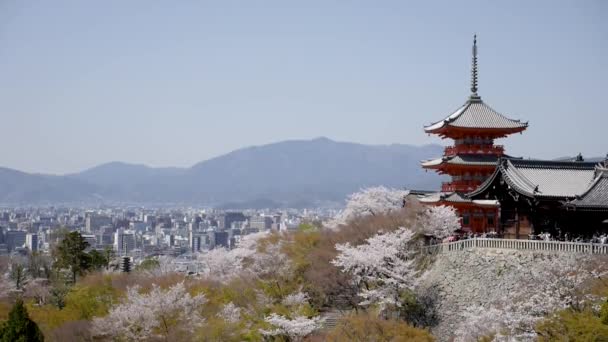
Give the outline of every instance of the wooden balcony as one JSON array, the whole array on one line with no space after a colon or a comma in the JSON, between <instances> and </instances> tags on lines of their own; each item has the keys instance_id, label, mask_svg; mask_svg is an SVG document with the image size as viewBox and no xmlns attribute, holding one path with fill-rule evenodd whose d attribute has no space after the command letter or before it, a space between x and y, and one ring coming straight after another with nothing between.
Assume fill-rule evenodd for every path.
<instances>
[{"instance_id":1,"label":"wooden balcony","mask_svg":"<svg viewBox=\"0 0 608 342\"><path fill-rule=\"evenodd\" d=\"M444 155L447 156L459 154L489 154L500 155L504 154L504 146L500 145L480 145L464 144L459 145L445 147L444 151Z\"/></svg>"}]
</instances>

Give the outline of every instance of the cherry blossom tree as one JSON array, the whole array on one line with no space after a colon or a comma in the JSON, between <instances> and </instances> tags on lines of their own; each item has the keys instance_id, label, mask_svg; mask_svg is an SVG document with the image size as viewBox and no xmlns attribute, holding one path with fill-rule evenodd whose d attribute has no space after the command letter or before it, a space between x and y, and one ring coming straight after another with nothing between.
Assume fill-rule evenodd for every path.
<instances>
[{"instance_id":1,"label":"cherry blossom tree","mask_svg":"<svg viewBox=\"0 0 608 342\"><path fill-rule=\"evenodd\" d=\"M201 294L193 297L187 292L183 281L165 290L154 284L150 293L141 293L138 286L128 288L125 302L112 308L106 317L93 319L92 335L104 338L133 341L138 341L161 337L167 338L174 333L181 331L188 333L193 333L195 329L201 326L204 321L199 312L201 305L206 302L205 296Z\"/></svg>"},{"instance_id":2,"label":"cherry blossom tree","mask_svg":"<svg viewBox=\"0 0 608 342\"><path fill-rule=\"evenodd\" d=\"M275 329L269 330L261 330L261 333L266 336L286 336L292 341L300 341L305 337L309 335L314 331L320 328L322 323L322 319L319 316L310 318L303 316L297 316L292 319L275 313L273 313L265 318L265 321L275 327Z\"/></svg>"},{"instance_id":3,"label":"cherry blossom tree","mask_svg":"<svg viewBox=\"0 0 608 342\"><path fill-rule=\"evenodd\" d=\"M454 208L449 206L433 206L428 208L422 213L420 223L421 229L424 233L435 237L439 239L443 239L453 234L458 229L461 227L459 218Z\"/></svg>"},{"instance_id":4,"label":"cherry blossom tree","mask_svg":"<svg viewBox=\"0 0 608 342\"><path fill-rule=\"evenodd\" d=\"M309 297L306 293L299 291L295 293L293 293L288 295L283 299L282 304L286 306L296 306L308 303Z\"/></svg>"},{"instance_id":5,"label":"cherry blossom tree","mask_svg":"<svg viewBox=\"0 0 608 342\"><path fill-rule=\"evenodd\" d=\"M228 323L235 323L239 321L241 316L241 308L238 307L232 302L227 303L218 314L218 318L219 317L223 319Z\"/></svg>"},{"instance_id":6,"label":"cherry blossom tree","mask_svg":"<svg viewBox=\"0 0 608 342\"><path fill-rule=\"evenodd\" d=\"M245 266L246 262L253 258L257 258L258 250L258 243L260 239L269 235L265 232L250 234L243 237L235 248L229 250L224 248L215 248L209 251L197 254L197 261L200 267L199 271L202 275L221 282L226 282L241 275L246 271Z\"/></svg>"},{"instance_id":7,"label":"cherry blossom tree","mask_svg":"<svg viewBox=\"0 0 608 342\"><path fill-rule=\"evenodd\" d=\"M351 275L355 284L361 288L360 295L364 300L361 305L379 304L382 309L388 305L400 306L399 296L401 291L407 289L412 290L416 283L416 272L414 266L414 251L408 246L414 235L413 231L402 227L393 232L375 235L359 246L352 246L348 243L336 245L336 249L339 253L332 263Z\"/></svg>"},{"instance_id":8,"label":"cherry blossom tree","mask_svg":"<svg viewBox=\"0 0 608 342\"><path fill-rule=\"evenodd\" d=\"M392 211L402 209L405 197L409 192L405 190L394 189L379 186L364 189L348 196L346 206L336 217L325 225L329 228L335 229L340 225L345 224L355 218L370 215L376 215Z\"/></svg>"}]
</instances>

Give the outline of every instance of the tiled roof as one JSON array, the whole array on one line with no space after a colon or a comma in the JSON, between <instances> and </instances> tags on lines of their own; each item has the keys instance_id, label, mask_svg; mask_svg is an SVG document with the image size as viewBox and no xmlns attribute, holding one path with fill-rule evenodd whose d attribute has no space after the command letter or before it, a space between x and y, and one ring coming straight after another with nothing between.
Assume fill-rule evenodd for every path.
<instances>
[{"instance_id":1,"label":"tiled roof","mask_svg":"<svg viewBox=\"0 0 608 342\"><path fill-rule=\"evenodd\" d=\"M444 200L442 201L453 203L469 203L472 201L471 200L462 196L461 194L454 192L442 198Z\"/></svg>"},{"instance_id":2,"label":"tiled roof","mask_svg":"<svg viewBox=\"0 0 608 342\"><path fill-rule=\"evenodd\" d=\"M608 209L608 169L602 168L598 168L596 171L596 177L588 189L574 200L568 203L569 206L580 208L603 208Z\"/></svg>"},{"instance_id":3,"label":"tiled roof","mask_svg":"<svg viewBox=\"0 0 608 342\"><path fill-rule=\"evenodd\" d=\"M524 129L528 126L527 122L521 122L517 120L510 119L499 113L487 105L477 96L472 96L466 103L455 112L445 119L425 127L425 132L430 133L436 131L444 127L449 126L461 128L477 128L500 129Z\"/></svg>"},{"instance_id":4,"label":"tiled roof","mask_svg":"<svg viewBox=\"0 0 608 342\"><path fill-rule=\"evenodd\" d=\"M463 165L488 166L493 166L497 165L498 156L491 154L483 155L485 154L457 154L459 155L448 156L431 160L424 161L420 162L423 167L429 167L438 166L442 164Z\"/></svg>"},{"instance_id":5,"label":"tiled roof","mask_svg":"<svg viewBox=\"0 0 608 342\"><path fill-rule=\"evenodd\" d=\"M483 183L474 191L468 194L469 197L477 195L486 190L493 182L497 177L501 176L513 190L525 196L536 198L574 198L585 191L594 179L595 171L595 163L583 162L574 162L531 160L508 158L501 158L495 173Z\"/></svg>"},{"instance_id":6,"label":"tiled roof","mask_svg":"<svg viewBox=\"0 0 608 342\"><path fill-rule=\"evenodd\" d=\"M425 203L436 203L440 202L461 203L470 203L471 201L470 199L466 198L460 194L455 192L437 192L420 198L419 201Z\"/></svg>"}]
</instances>

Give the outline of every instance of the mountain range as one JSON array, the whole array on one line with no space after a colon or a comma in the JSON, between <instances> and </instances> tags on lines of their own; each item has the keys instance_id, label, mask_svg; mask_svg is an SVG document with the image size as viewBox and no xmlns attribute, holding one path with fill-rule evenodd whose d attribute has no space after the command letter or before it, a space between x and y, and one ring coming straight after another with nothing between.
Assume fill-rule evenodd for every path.
<instances>
[{"instance_id":1,"label":"mountain range","mask_svg":"<svg viewBox=\"0 0 608 342\"><path fill-rule=\"evenodd\" d=\"M421 168L418 161L441 155L443 148L438 145L413 146L400 144L384 145L368 145L334 141L327 138L319 138L311 140L293 140L240 149L196 164L189 168L153 168L148 166L116 162L107 163L78 173L59 176L55 175L31 174L0 167L0 203L12 205L73 204L127 204L158 205L177 204L206 205L234 208L243 207L307 207L342 202L346 195L364 187L380 185L399 188L438 189L442 178Z\"/></svg>"}]
</instances>

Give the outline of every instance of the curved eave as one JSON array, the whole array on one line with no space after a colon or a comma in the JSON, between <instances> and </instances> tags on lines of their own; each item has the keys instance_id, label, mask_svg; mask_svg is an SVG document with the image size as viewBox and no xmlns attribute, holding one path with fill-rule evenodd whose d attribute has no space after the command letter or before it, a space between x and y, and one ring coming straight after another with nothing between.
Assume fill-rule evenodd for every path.
<instances>
[{"instance_id":1,"label":"curved eave","mask_svg":"<svg viewBox=\"0 0 608 342\"><path fill-rule=\"evenodd\" d=\"M523 123L521 127L501 128L468 127L462 127L446 124L435 129L429 129L425 128L425 132L429 134L436 134L444 138L454 138L456 137L477 134L499 138L503 138L509 135L522 132L527 129L529 123Z\"/></svg>"},{"instance_id":2,"label":"curved eave","mask_svg":"<svg viewBox=\"0 0 608 342\"><path fill-rule=\"evenodd\" d=\"M437 159L425 160L424 160L420 162L422 167L425 168L433 169L438 167L442 165L445 162L443 158L435 158Z\"/></svg>"},{"instance_id":3,"label":"curved eave","mask_svg":"<svg viewBox=\"0 0 608 342\"><path fill-rule=\"evenodd\" d=\"M422 168L430 170L436 170L448 173L452 171L463 171L478 170L482 171L496 169L496 164L469 163L452 163L448 160L442 160L441 163L436 163L434 159L430 161L422 162L421 163Z\"/></svg>"},{"instance_id":4,"label":"curved eave","mask_svg":"<svg viewBox=\"0 0 608 342\"><path fill-rule=\"evenodd\" d=\"M480 194L487 190L493 183L496 178L500 173L500 165L501 163L499 161L499 166L496 167L494 173L478 186L477 189L473 190L473 191L466 194L466 197L471 198Z\"/></svg>"}]
</instances>

